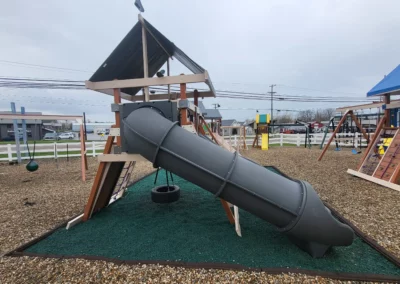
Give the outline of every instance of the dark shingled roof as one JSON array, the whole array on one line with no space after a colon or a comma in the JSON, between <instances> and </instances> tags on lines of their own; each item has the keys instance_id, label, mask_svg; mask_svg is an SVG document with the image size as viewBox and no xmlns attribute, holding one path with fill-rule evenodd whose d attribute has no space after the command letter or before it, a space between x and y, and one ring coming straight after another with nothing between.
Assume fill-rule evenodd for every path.
<instances>
[{"instance_id":1,"label":"dark shingled roof","mask_svg":"<svg viewBox=\"0 0 400 284\"><path fill-rule=\"evenodd\" d=\"M142 38L142 23L139 21L130 31L93 75L89 80L93 82L128 79L144 78ZM173 56L191 71L196 74L205 73L204 69L190 58L180 49L176 46L148 22L143 19L146 30L148 61L148 77L153 77L166 62L169 56ZM120 90L130 95L136 95L141 88L127 88Z\"/></svg>"},{"instance_id":2,"label":"dark shingled roof","mask_svg":"<svg viewBox=\"0 0 400 284\"><path fill-rule=\"evenodd\" d=\"M228 120L222 120L221 122L221 126L231 126L235 121L234 119L230 119Z\"/></svg>"},{"instance_id":3,"label":"dark shingled roof","mask_svg":"<svg viewBox=\"0 0 400 284\"><path fill-rule=\"evenodd\" d=\"M222 119L222 116L218 109L206 109L202 101L199 101L198 103L201 111L202 112L205 119Z\"/></svg>"}]
</instances>

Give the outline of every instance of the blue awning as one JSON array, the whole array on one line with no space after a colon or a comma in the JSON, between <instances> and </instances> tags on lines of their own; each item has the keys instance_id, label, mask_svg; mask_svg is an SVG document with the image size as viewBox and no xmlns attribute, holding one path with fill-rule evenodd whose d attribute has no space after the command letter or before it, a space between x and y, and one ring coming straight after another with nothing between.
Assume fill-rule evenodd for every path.
<instances>
[{"instance_id":1,"label":"blue awning","mask_svg":"<svg viewBox=\"0 0 400 284\"><path fill-rule=\"evenodd\" d=\"M377 96L386 94L390 93L391 95L400 94L400 65L398 65L391 73L386 76L376 85L367 93L367 97L372 96Z\"/></svg>"}]
</instances>

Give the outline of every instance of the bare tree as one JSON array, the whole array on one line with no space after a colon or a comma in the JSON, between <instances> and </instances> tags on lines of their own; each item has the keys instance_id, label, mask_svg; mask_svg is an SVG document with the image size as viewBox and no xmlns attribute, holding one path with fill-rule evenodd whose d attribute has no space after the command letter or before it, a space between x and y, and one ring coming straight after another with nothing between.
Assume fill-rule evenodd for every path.
<instances>
[{"instance_id":1,"label":"bare tree","mask_svg":"<svg viewBox=\"0 0 400 284\"><path fill-rule=\"evenodd\" d=\"M315 111L314 118L313 120L319 122L323 121L324 119L324 111L319 109Z\"/></svg>"},{"instance_id":2,"label":"bare tree","mask_svg":"<svg viewBox=\"0 0 400 284\"><path fill-rule=\"evenodd\" d=\"M309 109L310 110L304 110L299 112L297 116L297 120L303 121L306 122L311 122L315 117L315 112L313 110Z\"/></svg>"},{"instance_id":3,"label":"bare tree","mask_svg":"<svg viewBox=\"0 0 400 284\"><path fill-rule=\"evenodd\" d=\"M294 119L293 118L291 114L287 113L283 114L279 114L276 118L276 122L279 123L292 123Z\"/></svg>"},{"instance_id":4,"label":"bare tree","mask_svg":"<svg viewBox=\"0 0 400 284\"><path fill-rule=\"evenodd\" d=\"M320 109L314 110L310 109L301 111L298 114L296 118L301 121L307 122L316 121L318 122L330 120L331 117L334 116L335 112L336 112L335 109L331 108L328 108L324 109Z\"/></svg>"},{"instance_id":5,"label":"bare tree","mask_svg":"<svg viewBox=\"0 0 400 284\"><path fill-rule=\"evenodd\" d=\"M324 109L324 120L328 120L334 116L336 112L337 111L333 108L326 108L328 109Z\"/></svg>"}]
</instances>

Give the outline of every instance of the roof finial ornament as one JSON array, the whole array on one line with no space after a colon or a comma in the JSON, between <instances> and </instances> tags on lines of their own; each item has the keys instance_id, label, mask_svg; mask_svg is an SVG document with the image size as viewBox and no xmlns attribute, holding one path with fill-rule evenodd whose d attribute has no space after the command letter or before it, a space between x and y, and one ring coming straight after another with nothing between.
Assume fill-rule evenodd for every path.
<instances>
[{"instance_id":1,"label":"roof finial ornament","mask_svg":"<svg viewBox=\"0 0 400 284\"><path fill-rule=\"evenodd\" d=\"M136 7L137 7L139 11L143 13L144 11L143 5L141 4L141 0L135 0L135 3L134 3Z\"/></svg>"}]
</instances>

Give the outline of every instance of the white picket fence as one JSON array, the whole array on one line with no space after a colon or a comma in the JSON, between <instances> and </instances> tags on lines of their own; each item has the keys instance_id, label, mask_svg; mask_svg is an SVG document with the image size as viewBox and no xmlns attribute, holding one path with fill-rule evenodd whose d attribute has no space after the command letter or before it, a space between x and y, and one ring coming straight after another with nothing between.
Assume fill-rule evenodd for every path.
<instances>
[{"instance_id":1,"label":"white picket fence","mask_svg":"<svg viewBox=\"0 0 400 284\"><path fill-rule=\"evenodd\" d=\"M80 157L80 143L53 143L37 143L35 151L37 159L51 158L55 159L59 158L74 157ZM269 145L278 145L282 146L291 145L300 146L305 144L305 134L270 134ZM367 145L366 139L359 133L340 133L337 135L338 141L338 145L342 147L354 147L359 147L360 140L360 136L362 137L361 142L363 147ZM13 144L7 144L5 145L0 145L0 161L11 161L16 160L16 146ZM105 145L105 141L93 141L86 143L87 156L91 156L96 157L98 153L95 151L103 150ZM323 133L319 133L315 134L311 134L311 145L320 145L324 135ZM225 136L224 139L234 147L238 146L239 136ZM28 150L25 145L20 145L21 158L25 160L29 159ZM246 136L246 143L248 147L252 146L255 136L256 135ZM332 134L328 132L324 145L327 143ZM33 144L29 144L31 155L33 154ZM79 151L79 153L66 155L68 146L68 152L74 152ZM373 139L373 133L370 133L370 139ZM261 135L259 138L259 145L261 145ZM37 155L39 153L46 153L46 155ZM335 140L331 143L335 145Z\"/></svg>"},{"instance_id":2,"label":"white picket fence","mask_svg":"<svg viewBox=\"0 0 400 284\"><path fill-rule=\"evenodd\" d=\"M64 143L58 143L37 143L35 147L35 159L54 158L52 159L71 157L80 157L81 155L80 151L81 147L80 142ZM15 144L7 144L5 145L0 145L0 161L11 161L16 160L16 148ZM103 150L105 145L104 141L100 142L98 141L86 142L86 151L87 155L95 157L98 153L95 151ZM26 145L20 145L21 159L25 160L29 159L28 150ZM33 144L29 143L29 149L33 156ZM71 152L77 152L78 151L79 153L72 154ZM68 156L66 153L68 147ZM38 153L40 153L47 153L44 155Z\"/></svg>"},{"instance_id":3,"label":"white picket fence","mask_svg":"<svg viewBox=\"0 0 400 284\"><path fill-rule=\"evenodd\" d=\"M285 146L289 144L291 145L300 146L305 144L306 134L287 134L280 133L276 134L270 134L269 139L269 145L276 145ZM367 141L361 133L355 133L341 133L337 134L337 138L338 146L343 147L359 147L361 136L361 146L367 146ZM311 145L320 145L322 142L325 133L312 133L310 139ZM228 142L234 147L236 147L239 140L239 136L233 135L235 136L224 136L223 138ZM246 137L246 143L248 147L252 146L255 136L256 135L250 135ZM326 145L333 133L328 133L324 142L324 145ZM370 133L370 139L374 138L373 137L374 133ZM261 145L261 136L259 136L259 145ZM333 140L331 145L335 145L335 140Z\"/></svg>"}]
</instances>

